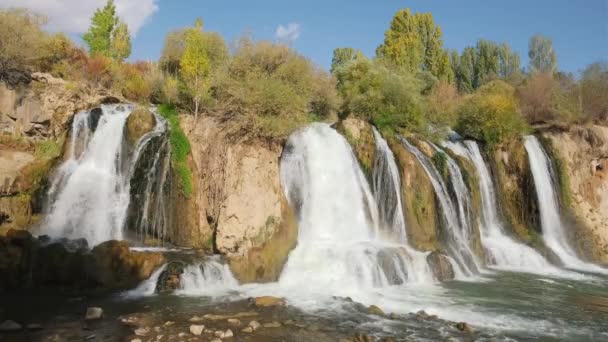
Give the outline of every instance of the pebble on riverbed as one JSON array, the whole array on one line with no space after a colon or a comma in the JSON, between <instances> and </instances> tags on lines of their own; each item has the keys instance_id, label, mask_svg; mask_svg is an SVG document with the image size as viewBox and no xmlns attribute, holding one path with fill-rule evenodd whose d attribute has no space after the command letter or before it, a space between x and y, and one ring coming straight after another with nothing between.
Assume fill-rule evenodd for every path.
<instances>
[{"instance_id":1,"label":"pebble on riverbed","mask_svg":"<svg viewBox=\"0 0 608 342\"><path fill-rule=\"evenodd\" d=\"M200 336L203 332L205 328L205 326L203 325L191 325L189 329L192 334L196 336Z\"/></svg>"}]
</instances>

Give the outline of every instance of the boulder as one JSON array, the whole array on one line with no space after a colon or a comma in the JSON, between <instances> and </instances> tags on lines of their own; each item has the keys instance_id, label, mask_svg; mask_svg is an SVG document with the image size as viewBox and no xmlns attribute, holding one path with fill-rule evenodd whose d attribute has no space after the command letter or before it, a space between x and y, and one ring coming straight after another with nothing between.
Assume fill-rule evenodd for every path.
<instances>
[{"instance_id":1,"label":"boulder","mask_svg":"<svg viewBox=\"0 0 608 342\"><path fill-rule=\"evenodd\" d=\"M132 111L127 120L126 128L127 126L126 135L127 139L131 146L135 145L143 135L149 132L154 128L156 120L154 116L149 109L139 106Z\"/></svg>"},{"instance_id":2,"label":"boulder","mask_svg":"<svg viewBox=\"0 0 608 342\"><path fill-rule=\"evenodd\" d=\"M189 329L190 333L191 333L196 336L200 336L203 332L205 328L205 326L203 325L190 325Z\"/></svg>"},{"instance_id":3,"label":"boulder","mask_svg":"<svg viewBox=\"0 0 608 342\"><path fill-rule=\"evenodd\" d=\"M89 268L91 277L104 288L110 289L127 288L134 287L142 281L148 279L155 270L165 263L165 257L160 253L142 252L130 251L129 244L125 241L113 241L107 241L93 248L90 259Z\"/></svg>"},{"instance_id":4,"label":"boulder","mask_svg":"<svg viewBox=\"0 0 608 342\"><path fill-rule=\"evenodd\" d=\"M11 332L18 331L22 329L22 326L16 322L11 320L7 320L0 324L0 332Z\"/></svg>"},{"instance_id":5,"label":"boulder","mask_svg":"<svg viewBox=\"0 0 608 342\"><path fill-rule=\"evenodd\" d=\"M464 322L459 322L455 324L456 329L457 329L462 332L471 333L472 331L472 330L468 324Z\"/></svg>"},{"instance_id":6,"label":"boulder","mask_svg":"<svg viewBox=\"0 0 608 342\"><path fill-rule=\"evenodd\" d=\"M260 328L261 326L261 324L257 321L253 320L249 322L248 326L252 328L253 330L254 331Z\"/></svg>"},{"instance_id":7,"label":"boulder","mask_svg":"<svg viewBox=\"0 0 608 342\"><path fill-rule=\"evenodd\" d=\"M175 261L169 263L165 269L159 277L156 287L155 292L160 293L166 293L174 291L181 288L181 276L183 273L186 265L180 261Z\"/></svg>"},{"instance_id":8,"label":"boulder","mask_svg":"<svg viewBox=\"0 0 608 342\"><path fill-rule=\"evenodd\" d=\"M253 301L255 306L260 307L268 307L281 306L285 305L285 300L281 298L269 296L263 296L261 297L255 297Z\"/></svg>"},{"instance_id":9,"label":"boulder","mask_svg":"<svg viewBox=\"0 0 608 342\"><path fill-rule=\"evenodd\" d=\"M435 278L439 281L446 281L454 279L455 275L451 264L448 258L444 255L437 251L434 251L427 256L427 261L432 271Z\"/></svg>"},{"instance_id":10,"label":"boulder","mask_svg":"<svg viewBox=\"0 0 608 342\"><path fill-rule=\"evenodd\" d=\"M85 316L85 320L87 321L96 320L103 318L103 309L99 307L88 307L86 310Z\"/></svg>"},{"instance_id":11,"label":"boulder","mask_svg":"<svg viewBox=\"0 0 608 342\"><path fill-rule=\"evenodd\" d=\"M372 315L383 316L384 316L384 311L379 307L375 305L372 305L368 307L367 312Z\"/></svg>"}]
</instances>

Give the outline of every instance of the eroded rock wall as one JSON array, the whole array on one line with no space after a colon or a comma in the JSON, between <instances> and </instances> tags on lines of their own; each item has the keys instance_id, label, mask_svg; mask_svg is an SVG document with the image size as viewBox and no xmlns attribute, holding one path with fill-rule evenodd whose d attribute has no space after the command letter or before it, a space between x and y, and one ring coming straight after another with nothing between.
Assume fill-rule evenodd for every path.
<instances>
[{"instance_id":1,"label":"eroded rock wall","mask_svg":"<svg viewBox=\"0 0 608 342\"><path fill-rule=\"evenodd\" d=\"M280 159L282 151L282 142L252 138L247 139L232 132L230 124L223 123L212 117L195 118L183 116L182 126L188 137L192 146L193 161L199 175L194 181L199 190L194 194L198 207L198 225L205 233L204 239L218 252L227 256L237 278L243 282L276 280L287 258L289 251L295 246L297 234L297 226L293 210L288 206L280 182Z\"/></svg>"},{"instance_id":2,"label":"eroded rock wall","mask_svg":"<svg viewBox=\"0 0 608 342\"><path fill-rule=\"evenodd\" d=\"M560 129L544 129L541 134L547 144L546 148L553 159L560 186L562 204L568 208L574 220L567 220L566 225L571 231L571 238L575 241L580 253L592 261L608 264L608 127L594 125L584 127L580 126L572 127L566 130Z\"/></svg>"}]
</instances>

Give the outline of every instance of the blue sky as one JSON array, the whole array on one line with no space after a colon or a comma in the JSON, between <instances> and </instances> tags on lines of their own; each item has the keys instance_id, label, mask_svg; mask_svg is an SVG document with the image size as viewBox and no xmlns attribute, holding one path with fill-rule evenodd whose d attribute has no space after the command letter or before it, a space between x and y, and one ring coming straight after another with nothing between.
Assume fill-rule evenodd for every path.
<instances>
[{"instance_id":1,"label":"blue sky","mask_svg":"<svg viewBox=\"0 0 608 342\"><path fill-rule=\"evenodd\" d=\"M412 0L408 1L318 0L294 1L264 0L115 0L118 12L137 33L133 41L133 59L158 59L166 32L192 24L197 16L203 17L206 30L219 32L230 42L247 32L257 39L274 39L278 25L287 27L290 23L299 25L298 38L291 43L293 47L322 67L329 69L333 48L348 46L361 49L367 56L373 56L376 48L383 40L383 36L396 10L407 7L419 12L431 12L444 33L444 46L460 50L481 38L508 43L521 54L523 66L527 64L527 43L532 34L541 33L553 39L560 69L576 73L589 63L602 59L608 59L608 0L509 0L505 1L479 0ZM0 0L0 7L22 6L36 10L50 17L49 29L67 31L76 37L85 30L94 8L102 6L105 0Z\"/></svg>"}]
</instances>

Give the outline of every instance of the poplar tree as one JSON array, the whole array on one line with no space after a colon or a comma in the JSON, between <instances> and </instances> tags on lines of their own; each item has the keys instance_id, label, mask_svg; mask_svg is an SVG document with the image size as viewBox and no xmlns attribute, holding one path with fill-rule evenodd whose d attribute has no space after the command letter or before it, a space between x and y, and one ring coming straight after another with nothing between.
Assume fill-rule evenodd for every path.
<instances>
[{"instance_id":1,"label":"poplar tree","mask_svg":"<svg viewBox=\"0 0 608 342\"><path fill-rule=\"evenodd\" d=\"M414 73L421 70L429 72L439 79L448 80L454 77L450 66L448 53L443 49L442 31L440 27L435 24L431 13L418 13L414 14L408 9L398 10L391 23L390 27L385 33L385 39L383 44L377 48L376 54L380 57L385 59L409 72Z\"/></svg>"},{"instance_id":2,"label":"poplar tree","mask_svg":"<svg viewBox=\"0 0 608 342\"><path fill-rule=\"evenodd\" d=\"M118 18L116 16L116 9L113 0L108 0L105 6L101 9L96 10L91 20L91 25L88 31L83 35L83 39L89 47L89 51L91 55L102 55L107 57L111 57L111 44L113 31L118 22Z\"/></svg>"},{"instance_id":3,"label":"poplar tree","mask_svg":"<svg viewBox=\"0 0 608 342\"><path fill-rule=\"evenodd\" d=\"M552 73L556 71L557 67L557 59L552 43L551 39L548 38L541 35L534 35L529 42L529 50L530 68L532 72Z\"/></svg>"},{"instance_id":4,"label":"poplar tree","mask_svg":"<svg viewBox=\"0 0 608 342\"><path fill-rule=\"evenodd\" d=\"M180 74L194 105L194 112L196 118L198 116L200 104L208 90L208 76L210 68L209 60L205 46L205 39L202 30L202 20L197 19L195 27L187 29L185 36L185 40L184 51L180 60Z\"/></svg>"},{"instance_id":5,"label":"poplar tree","mask_svg":"<svg viewBox=\"0 0 608 342\"><path fill-rule=\"evenodd\" d=\"M120 21L114 30L112 35L111 48L111 57L120 62L129 57L131 53L131 45L130 36L127 24L121 21Z\"/></svg>"}]
</instances>

